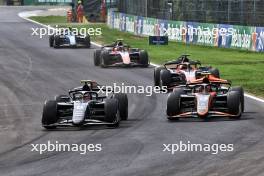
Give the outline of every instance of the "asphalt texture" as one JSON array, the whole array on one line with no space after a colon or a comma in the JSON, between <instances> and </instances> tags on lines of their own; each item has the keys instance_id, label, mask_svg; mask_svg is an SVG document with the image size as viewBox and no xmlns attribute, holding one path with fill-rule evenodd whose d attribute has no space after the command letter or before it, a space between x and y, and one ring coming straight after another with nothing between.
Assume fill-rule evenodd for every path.
<instances>
[{"instance_id":1,"label":"asphalt texture","mask_svg":"<svg viewBox=\"0 0 264 176\"><path fill-rule=\"evenodd\" d=\"M170 122L166 119L165 112L167 95L161 94L156 94L150 97L137 94L129 94L129 120L121 123L120 128L113 129L102 126L83 128L71 128L48 131L42 128L41 123L42 110L45 99L53 99L54 95L64 94L71 88L79 85L80 79L93 79L104 85L112 85L113 82L120 83L124 82L128 85L153 85L153 67L147 68L111 68L103 69L93 65L93 53L95 46L90 49L54 49L48 47L48 37L41 39L37 36L31 36L32 27L41 27L17 16L18 12L36 9L41 9L41 7L0 7L0 139L0 175L7 176L74 176L160 176L207 176L239 176L243 175L250 176L264 175L264 104L246 98L245 112L240 120L231 120L223 118L213 119L207 122L194 119L182 120L178 122ZM177 152L173 155L168 152L163 152L163 144L175 144L181 141L202 144L234 144L234 152L220 152L216 155L206 152ZM77 152L47 152L43 154L31 151L31 144L45 144L49 141L71 144L102 144L102 152L92 152L82 155Z\"/></svg>"}]
</instances>

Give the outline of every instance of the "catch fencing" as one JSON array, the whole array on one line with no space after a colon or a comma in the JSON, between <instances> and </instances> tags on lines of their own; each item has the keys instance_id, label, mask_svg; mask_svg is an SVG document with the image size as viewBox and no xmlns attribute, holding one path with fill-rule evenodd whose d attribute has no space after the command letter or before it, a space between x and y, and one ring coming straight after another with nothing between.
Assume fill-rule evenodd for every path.
<instances>
[{"instance_id":1,"label":"catch fencing","mask_svg":"<svg viewBox=\"0 0 264 176\"><path fill-rule=\"evenodd\" d=\"M170 20L183 21L188 21L208 23L229 24L241 25L254 26L264 26L264 0L118 0L117 5L119 12L129 14L140 16Z\"/></svg>"},{"instance_id":2,"label":"catch fencing","mask_svg":"<svg viewBox=\"0 0 264 176\"><path fill-rule=\"evenodd\" d=\"M226 24L202 23L197 22L177 21L168 20L131 15L114 11L115 10L108 10L108 17L107 22L109 27L117 29L121 31L128 32L132 33L136 35L153 36L168 36L169 39L174 41L209 46L213 46L221 48L230 48L246 50L261 52L264 52L264 27L246 26Z\"/></svg>"}]
</instances>

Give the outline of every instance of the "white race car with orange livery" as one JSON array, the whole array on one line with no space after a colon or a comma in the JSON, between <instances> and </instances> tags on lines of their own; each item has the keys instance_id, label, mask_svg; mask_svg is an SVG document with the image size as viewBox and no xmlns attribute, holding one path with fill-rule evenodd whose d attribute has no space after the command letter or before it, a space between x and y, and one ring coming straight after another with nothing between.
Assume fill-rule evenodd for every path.
<instances>
[{"instance_id":1,"label":"white race car with orange livery","mask_svg":"<svg viewBox=\"0 0 264 176\"><path fill-rule=\"evenodd\" d=\"M94 65L104 67L102 68L113 66L122 66L126 67L135 66L148 67L149 65L149 59L147 51L139 49L140 48L132 48L128 45L123 43L123 39L118 40L112 44L104 46L100 49L95 51L94 54Z\"/></svg>"},{"instance_id":2,"label":"white race car with orange livery","mask_svg":"<svg viewBox=\"0 0 264 176\"><path fill-rule=\"evenodd\" d=\"M216 78L220 78L220 74L218 69L210 66L201 66L201 62L199 61L189 59L189 55L181 55L178 59L165 63L164 66L156 67L154 70L154 82L155 86L161 86L159 87L165 86L169 89L167 90L172 90L175 86L184 85L189 83L197 79L201 78L201 73L206 72L208 72L215 76Z\"/></svg>"},{"instance_id":3,"label":"white race car with orange livery","mask_svg":"<svg viewBox=\"0 0 264 176\"><path fill-rule=\"evenodd\" d=\"M193 82L188 84L185 86L180 86L174 89L169 95L167 101L167 116L169 120L179 120L180 118L197 117L206 120L210 119L212 117L227 117L237 119L239 119L244 111L244 91L242 87L231 87L231 82L229 81L213 77L209 78L209 76L205 76L202 78L198 79Z\"/></svg>"}]
</instances>

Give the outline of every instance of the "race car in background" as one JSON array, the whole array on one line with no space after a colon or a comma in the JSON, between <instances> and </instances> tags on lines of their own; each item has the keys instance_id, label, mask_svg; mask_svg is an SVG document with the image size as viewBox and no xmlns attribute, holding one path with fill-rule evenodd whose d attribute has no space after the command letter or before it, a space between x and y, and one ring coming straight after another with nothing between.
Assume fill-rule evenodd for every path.
<instances>
[{"instance_id":1,"label":"race car in background","mask_svg":"<svg viewBox=\"0 0 264 176\"><path fill-rule=\"evenodd\" d=\"M112 44L104 46L100 49L95 51L94 54L94 65L97 66L105 67L114 66L135 66L148 67L149 65L149 59L147 51L139 49L140 48L131 48L127 45L123 43L123 40L118 40Z\"/></svg>"},{"instance_id":2,"label":"race car in background","mask_svg":"<svg viewBox=\"0 0 264 176\"><path fill-rule=\"evenodd\" d=\"M167 118L170 120L177 120L180 118L196 117L207 120L214 116L221 117L231 117L229 118L239 119L244 111L244 91L242 87L231 87L231 82L222 79L216 78L214 80L210 81L207 76L199 79L192 83L190 83L185 86L180 86L174 89L169 95L167 101Z\"/></svg>"},{"instance_id":3,"label":"race car in background","mask_svg":"<svg viewBox=\"0 0 264 176\"><path fill-rule=\"evenodd\" d=\"M52 47L57 48L69 46L67 47L83 47L90 48L91 44L90 40L90 36L88 35L79 35L81 34L76 35L75 33L71 31L71 28L61 31L59 34L56 34L49 36L49 46Z\"/></svg>"},{"instance_id":4,"label":"race car in background","mask_svg":"<svg viewBox=\"0 0 264 176\"><path fill-rule=\"evenodd\" d=\"M199 61L195 61L188 58L189 55L181 55L179 58L174 61L171 61L164 64L164 66L156 67L154 70L154 82L155 86L167 86L168 89L173 89L174 86L183 85L187 84L187 83L192 81L201 77L201 73L205 72L210 73L216 77L217 78L221 77L220 76L219 70L217 68L213 68L210 66L201 66L201 62Z\"/></svg>"},{"instance_id":5,"label":"race car in background","mask_svg":"<svg viewBox=\"0 0 264 176\"><path fill-rule=\"evenodd\" d=\"M117 94L113 94L107 97L98 93L100 89L98 84L96 82L88 80L84 80L80 82L85 85L69 90L69 95L61 95L55 96L55 99L46 101L43 108L42 121L42 126L47 129L53 129L59 126L78 126L76 127L91 125L106 125L110 127L118 127L121 120L128 120L128 102L127 95L121 93Z\"/></svg>"}]
</instances>

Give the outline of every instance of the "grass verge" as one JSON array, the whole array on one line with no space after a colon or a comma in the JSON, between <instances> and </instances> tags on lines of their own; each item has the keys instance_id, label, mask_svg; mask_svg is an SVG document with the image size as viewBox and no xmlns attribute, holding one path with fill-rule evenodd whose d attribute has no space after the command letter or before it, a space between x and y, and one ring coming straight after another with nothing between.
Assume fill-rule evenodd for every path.
<instances>
[{"instance_id":1,"label":"grass verge","mask_svg":"<svg viewBox=\"0 0 264 176\"><path fill-rule=\"evenodd\" d=\"M239 85L243 86L246 91L259 96L264 97L264 53L256 53L254 52L220 48L186 44L177 42L169 42L169 46L152 46L148 45L148 38L136 36L132 34L108 28L106 24L87 24L83 25L69 24L61 24L66 22L66 17L58 16L47 16L43 17L31 17L31 19L37 21L41 23L53 25L60 24L61 27L69 26L73 26L89 28L102 28L102 36L91 36L93 41L102 44L106 44L111 43L118 38L124 39L130 46L145 49L148 51L152 62L154 63L161 64L165 62L173 59L184 53L190 54L193 59L199 60L205 65L211 65L220 69L220 73L222 78L230 80L233 82L233 85Z\"/></svg>"}]
</instances>

